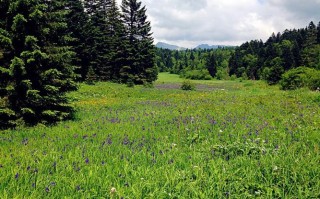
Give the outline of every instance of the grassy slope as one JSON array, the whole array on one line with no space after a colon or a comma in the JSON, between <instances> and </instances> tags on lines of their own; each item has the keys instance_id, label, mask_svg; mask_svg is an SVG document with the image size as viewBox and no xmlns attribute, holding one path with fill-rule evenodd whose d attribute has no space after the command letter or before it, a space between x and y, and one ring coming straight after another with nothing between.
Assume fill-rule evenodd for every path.
<instances>
[{"instance_id":1,"label":"grassy slope","mask_svg":"<svg viewBox=\"0 0 320 199\"><path fill-rule=\"evenodd\" d=\"M82 85L79 91L69 94L78 110L77 120L65 122L53 127L40 126L32 128L24 128L13 131L5 131L0 134L0 198L42 198L46 197L57 198L67 197L74 198L122 197L127 198L244 198L248 197L273 198L320 198L320 157L319 153L320 99L319 94L303 90L288 92L279 91L276 87L268 87L263 82L209 81L196 81L197 84L209 85L200 91L185 92L178 89L164 89L161 85L180 84L182 80L175 75L161 74L155 89L139 87L132 88L110 83L98 83L94 86ZM116 193L110 194L111 187L118 189Z\"/></svg>"}]
</instances>

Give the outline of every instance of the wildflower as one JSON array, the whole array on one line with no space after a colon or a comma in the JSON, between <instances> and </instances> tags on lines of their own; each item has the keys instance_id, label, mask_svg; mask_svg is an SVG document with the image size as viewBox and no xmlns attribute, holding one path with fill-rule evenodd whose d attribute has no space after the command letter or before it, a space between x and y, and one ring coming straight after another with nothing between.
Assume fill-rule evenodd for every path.
<instances>
[{"instance_id":1,"label":"wildflower","mask_svg":"<svg viewBox=\"0 0 320 199\"><path fill-rule=\"evenodd\" d=\"M19 173L16 173L15 178L16 179L20 178L19 177Z\"/></svg>"},{"instance_id":2,"label":"wildflower","mask_svg":"<svg viewBox=\"0 0 320 199\"><path fill-rule=\"evenodd\" d=\"M273 171L277 171L278 169L277 165L276 167L275 165L273 168Z\"/></svg>"},{"instance_id":3,"label":"wildflower","mask_svg":"<svg viewBox=\"0 0 320 199\"><path fill-rule=\"evenodd\" d=\"M110 194L113 194L117 192L116 188L112 187L110 191Z\"/></svg>"},{"instance_id":4,"label":"wildflower","mask_svg":"<svg viewBox=\"0 0 320 199\"><path fill-rule=\"evenodd\" d=\"M89 163L89 159L87 158L86 157L85 163L88 164Z\"/></svg>"}]
</instances>

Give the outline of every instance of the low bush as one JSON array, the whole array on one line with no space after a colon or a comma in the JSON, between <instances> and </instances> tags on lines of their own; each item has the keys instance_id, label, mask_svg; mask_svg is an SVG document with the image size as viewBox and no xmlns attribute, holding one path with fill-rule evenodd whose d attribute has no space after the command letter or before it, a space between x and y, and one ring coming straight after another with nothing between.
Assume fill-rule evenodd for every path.
<instances>
[{"instance_id":1,"label":"low bush","mask_svg":"<svg viewBox=\"0 0 320 199\"><path fill-rule=\"evenodd\" d=\"M190 70L192 71L188 71L182 76L185 77L186 79L199 80L211 80L212 78L208 71L209 70Z\"/></svg>"},{"instance_id":2,"label":"low bush","mask_svg":"<svg viewBox=\"0 0 320 199\"><path fill-rule=\"evenodd\" d=\"M280 80L281 89L286 90L292 90L305 87L309 88L311 90L317 90L320 86L320 71L312 68L304 67L297 67L299 68L292 69L283 74L282 77L281 82Z\"/></svg>"},{"instance_id":3,"label":"low bush","mask_svg":"<svg viewBox=\"0 0 320 199\"><path fill-rule=\"evenodd\" d=\"M181 86L181 89L184 90L195 90L195 84L188 80L187 80L183 82Z\"/></svg>"}]
</instances>

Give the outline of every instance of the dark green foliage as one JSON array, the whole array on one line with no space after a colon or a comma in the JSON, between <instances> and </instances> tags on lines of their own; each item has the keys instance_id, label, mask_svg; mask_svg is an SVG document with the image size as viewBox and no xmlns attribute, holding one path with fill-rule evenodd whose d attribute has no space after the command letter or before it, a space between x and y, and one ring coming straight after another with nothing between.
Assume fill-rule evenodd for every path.
<instances>
[{"instance_id":1,"label":"dark green foliage","mask_svg":"<svg viewBox=\"0 0 320 199\"><path fill-rule=\"evenodd\" d=\"M88 56L87 58L89 63L88 67L92 67L94 71L101 80L106 80L109 75L106 73L111 72L104 69L109 67L109 61L108 56L109 52L107 44L107 10L110 6L111 2L110 0L106 1L102 0L89 0L84 2L84 6L88 15L89 15L89 20L85 28L86 42L87 44L86 48L88 52Z\"/></svg>"},{"instance_id":2,"label":"dark green foliage","mask_svg":"<svg viewBox=\"0 0 320 199\"><path fill-rule=\"evenodd\" d=\"M131 78L135 84L143 84L146 82L152 82L156 80L158 71L156 67L154 58L155 54L152 35L151 30L151 26L149 21L147 21L146 10L145 6L142 7L140 2L136 0L123 0L121 5L122 13L122 19L125 27L126 37L124 46L126 50L125 54L127 58L123 66L120 71L121 79L122 82L126 82Z\"/></svg>"},{"instance_id":3,"label":"dark green foliage","mask_svg":"<svg viewBox=\"0 0 320 199\"><path fill-rule=\"evenodd\" d=\"M288 71L282 76L282 80L280 82L281 88L285 90L293 90L299 88L307 87L312 90L316 90L320 88L320 71L315 69L304 67L299 67Z\"/></svg>"},{"instance_id":4,"label":"dark green foliage","mask_svg":"<svg viewBox=\"0 0 320 199\"><path fill-rule=\"evenodd\" d=\"M263 76L265 80L267 80L268 83L272 85L278 83L281 78L282 74L286 71L283 68L283 62L281 58L279 57L277 57L268 62L269 66L268 64L269 67L265 67L263 72Z\"/></svg>"},{"instance_id":5,"label":"dark green foliage","mask_svg":"<svg viewBox=\"0 0 320 199\"><path fill-rule=\"evenodd\" d=\"M12 127L17 119L31 125L39 123L52 123L72 117L74 109L68 105L65 93L76 89L75 79L92 84L97 80L121 82L131 81L135 84L151 85L156 80L158 71L155 65L153 40L151 32L150 22L147 21L146 8L141 6L141 2L135 0L123 1L122 8L123 14L121 14L115 0L90 0L86 1L76 0L60 0L52 1L30 0L16 0L12 1L2 0L0 4L0 97L1 123L5 127Z\"/></svg>"},{"instance_id":6,"label":"dark green foliage","mask_svg":"<svg viewBox=\"0 0 320 199\"><path fill-rule=\"evenodd\" d=\"M87 73L86 78L85 80L87 84L92 85L97 81L97 77L92 67L90 66Z\"/></svg>"},{"instance_id":7,"label":"dark green foliage","mask_svg":"<svg viewBox=\"0 0 320 199\"><path fill-rule=\"evenodd\" d=\"M118 82L120 81L120 72L121 68L125 62L126 58L126 52L125 48L126 44L125 35L126 37L124 26L121 19L121 14L116 4L116 0L112 0L109 8L107 14L107 39L106 39L109 51L108 55L109 63L109 68L105 68L105 71L110 70L109 75L107 79Z\"/></svg>"},{"instance_id":8,"label":"dark green foliage","mask_svg":"<svg viewBox=\"0 0 320 199\"><path fill-rule=\"evenodd\" d=\"M225 71L229 72L229 60L233 50L232 46L231 48L206 49L179 50L159 49L161 48L156 49L156 63L158 67L161 72L169 72L174 74L178 74L182 76L191 78L191 75L195 79L210 79L217 76L218 69L221 71ZM194 72L197 74L192 75Z\"/></svg>"},{"instance_id":9,"label":"dark green foliage","mask_svg":"<svg viewBox=\"0 0 320 199\"><path fill-rule=\"evenodd\" d=\"M4 127L10 127L14 125L13 119L21 119L28 124L35 124L39 122L46 123L52 123L72 117L73 111L72 107L67 104L66 91L75 90L76 86L73 80L75 76L73 72L74 68L71 63L75 54L67 44L71 39L66 29L65 16L66 12L64 2L62 1L52 1L48 2L38 1L16 0L10 2L9 9L6 11L7 15L1 15L0 37L1 39L3 54L1 58L0 76L1 82L1 98L7 99L4 107L1 107L2 123Z\"/></svg>"},{"instance_id":10,"label":"dark green foliage","mask_svg":"<svg viewBox=\"0 0 320 199\"><path fill-rule=\"evenodd\" d=\"M87 38L90 38L90 35L88 35L88 30L91 29L88 22L89 16L85 13L83 4L82 4L81 0L68 0L66 4L68 8L68 13L66 17L67 22L68 26L68 31L73 39L70 41L70 45L72 45L74 50L76 54L75 58L72 63L77 66L76 73L80 75L79 80L84 80L88 72L88 68L90 64L90 56L91 52L87 50L91 43Z\"/></svg>"},{"instance_id":11,"label":"dark green foliage","mask_svg":"<svg viewBox=\"0 0 320 199\"><path fill-rule=\"evenodd\" d=\"M187 90L191 91L195 90L195 84L188 80L187 80L183 82L181 86L181 89L184 90L189 91Z\"/></svg>"},{"instance_id":12,"label":"dark green foliage","mask_svg":"<svg viewBox=\"0 0 320 199\"><path fill-rule=\"evenodd\" d=\"M181 76L188 79L197 80L208 80L212 79L211 75L209 74L208 70L189 70L191 71L187 71L182 75Z\"/></svg>"},{"instance_id":13,"label":"dark green foliage","mask_svg":"<svg viewBox=\"0 0 320 199\"><path fill-rule=\"evenodd\" d=\"M217 64L216 59L214 53L210 54L209 54L206 61L206 66L209 72L212 77L215 77L217 72Z\"/></svg>"},{"instance_id":14,"label":"dark green foliage","mask_svg":"<svg viewBox=\"0 0 320 199\"><path fill-rule=\"evenodd\" d=\"M235 50L229 61L230 71L230 75L243 76L245 72L249 79L265 79L270 84L277 84L281 78L281 76L284 72L303 65L312 68L320 69L320 51L319 42L320 28L315 26L315 24L311 21L307 28L289 30L285 30L282 34L280 32L276 35L273 33L269 39L264 43L261 41L251 41L243 44Z\"/></svg>"},{"instance_id":15,"label":"dark green foliage","mask_svg":"<svg viewBox=\"0 0 320 199\"><path fill-rule=\"evenodd\" d=\"M317 44L320 44L320 21L317 26Z\"/></svg>"}]
</instances>

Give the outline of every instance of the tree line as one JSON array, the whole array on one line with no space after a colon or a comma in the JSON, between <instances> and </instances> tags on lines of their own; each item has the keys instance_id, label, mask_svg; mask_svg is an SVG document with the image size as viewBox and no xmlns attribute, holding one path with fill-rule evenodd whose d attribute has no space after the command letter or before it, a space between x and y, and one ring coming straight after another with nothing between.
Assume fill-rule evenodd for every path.
<instances>
[{"instance_id":1,"label":"tree line","mask_svg":"<svg viewBox=\"0 0 320 199\"><path fill-rule=\"evenodd\" d=\"M156 52L156 64L160 72L169 72L173 74L178 74L183 77L191 79L203 79L208 80L214 77L218 79L229 79L229 60L231 56L234 51L234 47L222 47L215 49L197 49L177 50L173 50L158 48Z\"/></svg>"},{"instance_id":2,"label":"tree line","mask_svg":"<svg viewBox=\"0 0 320 199\"><path fill-rule=\"evenodd\" d=\"M265 80L270 84L278 84L284 77L289 78L284 81L292 87L296 87L297 81L302 86L308 78L314 79L313 85L308 87L316 88L320 87L320 77L316 77L320 69L320 21L317 26L311 21L308 26L300 29L286 30L282 33L272 34L269 39L265 42L261 40L254 40L246 42L235 48L221 48L209 50L203 49L188 49L184 51L161 49L157 49L156 55L156 63L160 71L167 71L172 73L179 74L184 77L192 79L208 79L212 78L223 79L234 79L236 78L258 80ZM298 69L289 75L285 73L294 69ZM306 67L307 69L301 68L299 67Z\"/></svg>"},{"instance_id":3,"label":"tree line","mask_svg":"<svg viewBox=\"0 0 320 199\"><path fill-rule=\"evenodd\" d=\"M311 21L306 28L286 30L282 33L272 34L266 42L262 42L261 40L254 40L247 42L236 48L229 61L230 75L235 75L239 77L246 77L250 79L261 79L265 80L270 84L277 84L282 78L282 76L285 72L298 67L303 66L317 70L320 70L320 21L317 26Z\"/></svg>"},{"instance_id":4,"label":"tree line","mask_svg":"<svg viewBox=\"0 0 320 199\"><path fill-rule=\"evenodd\" d=\"M115 0L89 0L85 1L77 0L0 0L0 7L0 128L13 127L20 123L31 125L42 123L48 124L67 119L72 118L74 113L74 108L67 102L66 93L77 89L76 81L111 81L121 83L127 83L142 84L151 83L156 80L158 71L155 65L153 40L150 23L147 19L146 8L142 3L136 0L123 0L119 8Z\"/></svg>"}]
</instances>

